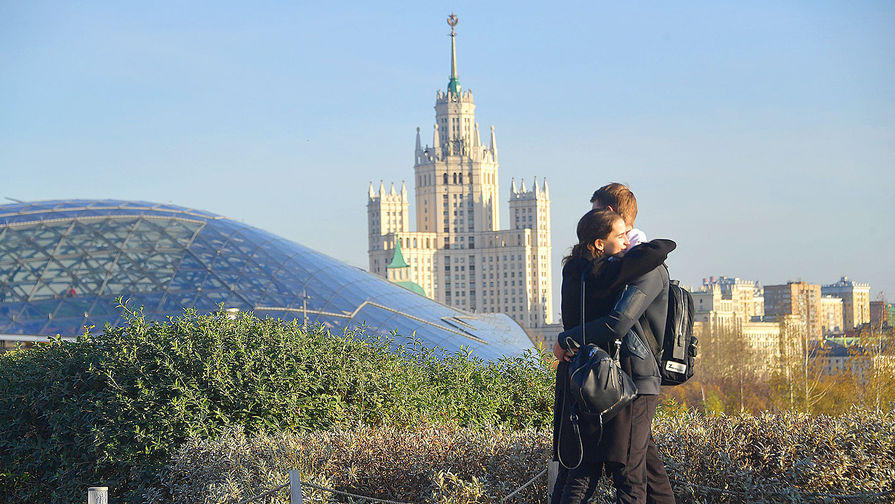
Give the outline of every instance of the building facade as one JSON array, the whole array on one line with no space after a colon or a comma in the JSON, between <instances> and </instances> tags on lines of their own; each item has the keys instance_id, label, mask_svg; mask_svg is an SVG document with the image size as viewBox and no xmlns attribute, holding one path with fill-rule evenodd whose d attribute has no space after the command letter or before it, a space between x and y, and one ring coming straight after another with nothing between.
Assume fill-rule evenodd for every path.
<instances>
[{"instance_id":1,"label":"building facade","mask_svg":"<svg viewBox=\"0 0 895 504\"><path fill-rule=\"evenodd\" d=\"M870 322L870 284L856 282L849 280L847 276L843 276L838 282L828 285L822 286L822 294L843 299L844 330L849 330L866 323Z\"/></svg>"},{"instance_id":2,"label":"building facade","mask_svg":"<svg viewBox=\"0 0 895 504\"><path fill-rule=\"evenodd\" d=\"M781 344L782 333L780 323L762 321L764 314L764 296L762 287L757 282L722 276L705 278L701 289L692 292L694 307L694 333L703 338L718 339L723 331L736 338L741 338L744 345L758 361L766 363L762 372L767 372L770 368L768 364L773 365L779 362L782 350L787 346Z\"/></svg>"},{"instance_id":3,"label":"building facade","mask_svg":"<svg viewBox=\"0 0 895 504\"><path fill-rule=\"evenodd\" d=\"M693 293L696 312L706 312L710 311L727 312L734 314L741 322L758 321L764 317L764 298L763 289L758 282L732 277L720 276L704 278L702 289Z\"/></svg>"},{"instance_id":4,"label":"building facade","mask_svg":"<svg viewBox=\"0 0 895 504\"><path fill-rule=\"evenodd\" d=\"M523 180L518 186L513 182L509 192L510 229L500 229L498 170L498 149L493 125L487 145L481 142L472 92L461 88L457 70L455 25L457 20L453 14L448 21L451 26L451 75L446 91L437 90L432 145L423 145L418 127L414 157L414 198L416 230L410 230L409 203L405 183L397 192L393 184L387 192L382 182L376 192L371 182L368 195L369 269L373 273L387 278L397 250L401 253L406 266L402 266L402 281L416 283L427 296L447 305L471 312L507 314L525 328L541 328L552 322L550 220L549 190L545 179L541 184L535 179L529 188Z\"/></svg>"},{"instance_id":5,"label":"building facade","mask_svg":"<svg viewBox=\"0 0 895 504\"><path fill-rule=\"evenodd\" d=\"M822 320L821 321L823 335L842 332L844 330L843 323L844 318L843 309L843 302L841 298L822 294L821 301Z\"/></svg>"},{"instance_id":6,"label":"building facade","mask_svg":"<svg viewBox=\"0 0 895 504\"><path fill-rule=\"evenodd\" d=\"M891 327L895 327L895 304L889 303L882 300L870 301L871 326L877 328L886 326Z\"/></svg>"},{"instance_id":7,"label":"building facade","mask_svg":"<svg viewBox=\"0 0 895 504\"><path fill-rule=\"evenodd\" d=\"M739 316L734 309L734 303L730 298L726 299L722 296L720 286L716 285L704 285L702 289L691 293L694 304L694 322L709 322L713 327L726 328L733 328Z\"/></svg>"},{"instance_id":8,"label":"building facade","mask_svg":"<svg viewBox=\"0 0 895 504\"><path fill-rule=\"evenodd\" d=\"M823 314L821 302L821 289L820 285L809 284L805 282L790 282L782 285L769 285L764 287L764 304L765 316L777 321L786 316L798 316L804 322L808 337L817 340L822 339L822 320Z\"/></svg>"}]
</instances>

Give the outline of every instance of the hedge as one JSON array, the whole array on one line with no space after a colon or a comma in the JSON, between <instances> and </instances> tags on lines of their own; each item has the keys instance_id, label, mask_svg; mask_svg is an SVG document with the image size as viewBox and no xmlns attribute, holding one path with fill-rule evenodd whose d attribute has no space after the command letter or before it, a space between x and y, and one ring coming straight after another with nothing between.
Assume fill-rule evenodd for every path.
<instances>
[{"instance_id":1,"label":"hedge","mask_svg":"<svg viewBox=\"0 0 895 504\"><path fill-rule=\"evenodd\" d=\"M27 350L9 352L0 357L0 492L15 501L66 502L80 501L87 487L101 484L113 488L118 500L140 503L143 490L155 484L158 472L176 448L190 437L212 438L231 425L240 425L247 433L308 431L360 425L406 427L424 424L453 423L464 426L544 427L550 423L553 376L548 362L536 352L487 364L464 351L449 355L411 343L394 350L388 340L366 337L362 330L333 335L321 325L305 330L295 322L256 319L244 314L233 320L223 315L201 315L189 310L183 316L161 323L148 323L135 311L126 326L89 334L72 343L58 341Z\"/></svg>"}]
</instances>

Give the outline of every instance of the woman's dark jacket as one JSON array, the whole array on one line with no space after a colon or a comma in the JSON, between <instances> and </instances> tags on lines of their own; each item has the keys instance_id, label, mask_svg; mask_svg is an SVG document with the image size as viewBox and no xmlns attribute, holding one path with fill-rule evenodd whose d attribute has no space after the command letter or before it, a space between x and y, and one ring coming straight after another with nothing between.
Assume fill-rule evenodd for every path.
<instances>
[{"instance_id":1,"label":"woman's dark jacket","mask_svg":"<svg viewBox=\"0 0 895 504\"><path fill-rule=\"evenodd\" d=\"M614 354L614 348L609 348L609 339L614 340L612 328L626 331L632 327L627 320L614 321L611 328L606 328L607 315L613 312L620 295L628 284L646 281L653 282L657 270L665 270L661 266L667 256L676 246L674 241L658 239L634 247L621 257L593 262L578 258L571 259L563 266L562 297L561 309L564 331L559 338L562 344L567 335L580 342L581 330L581 275L585 274L585 307L584 320L587 324L587 342L598 344ZM628 449L630 421L627 410L623 410L617 417L604 425L599 449L594 450L592 440L588 444L588 438L596 439L599 434L599 426L580 423L585 449L586 461L591 462L602 460L624 463ZM554 452L562 461L575 460L579 457L579 446L577 436L573 432L569 421L571 398L568 394L568 363L560 362L557 368L557 376L554 413ZM631 373L632 358L623 351L622 366L634 377L637 373ZM654 359L644 362L657 369ZM667 291L667 273L665 273L665 288ZM639 326L639 322L635 320L633 325Z\"/></svg>"}]
</instances>

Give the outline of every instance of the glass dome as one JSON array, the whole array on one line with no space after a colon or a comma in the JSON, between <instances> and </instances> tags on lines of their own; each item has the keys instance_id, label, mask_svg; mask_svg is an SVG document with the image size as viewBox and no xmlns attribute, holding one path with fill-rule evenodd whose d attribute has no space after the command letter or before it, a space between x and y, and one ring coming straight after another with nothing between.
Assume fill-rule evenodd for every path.
<instances>
[{"instance_id":1,"label":"glass dome","mask_svg":"<svg viewBox=\"0 0 895 504\"><path fill-rule=\"evenodd\" d=\"M405 343L412 334L426 345L457 351L461 345L471 348L474 354L489 360L505 355L517 355L533 345L521 327L504 314L470 314L442 304L308 248L262 230L211 213L171 205L113 200L66 200L0 205L0 333L8 340L12 336L77 336L85 326L123 323L115 298L128 298L128 306L142 306L146 319L159 320L180 314L188 306L205 313L225 309L253 312L257 316L321 323L334 330L363 325L368 334L389 335L396 331L395 344Z\"/></svg>"}]
</instances>

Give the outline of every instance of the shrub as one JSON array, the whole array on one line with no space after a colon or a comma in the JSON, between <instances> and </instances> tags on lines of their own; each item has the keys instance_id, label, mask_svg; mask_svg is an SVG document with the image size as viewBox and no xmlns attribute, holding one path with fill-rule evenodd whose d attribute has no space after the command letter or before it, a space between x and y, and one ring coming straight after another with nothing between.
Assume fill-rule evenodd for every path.
<instances>
[{"instance_id":1,"label":"shrub","mask_svg":"<svg viewBox=\"0 0 895 504\"><path fill-rule=\"evenodd\" d=\"M655 424L654 437L670 473L678 482L727 490L731 495L679 484L678 488L690 501L729 502L828 502L835 501L811 494L869 494L891 490L895 484L895 413L880 414L854 409L841 416L810 415L793 412L732 416L706 416L694 412L662 418ZM889 502L895 495L890 495L886 500L865 499L864 502Z\"/></svg>"},{"instance_id":2,"label":"shrub","mask_svg":"<svg viewBox=\"0 0 895 504\"><path fill-rule=\"evenodd\" d=\"M449 426L423 426L410 430L387 427L359 427L347 430L272 434L246 438L241 429L233 429L212 440L192 439L180 447L162 473L162 486L148 491L148 503L173 502L185 504L238 501L285 483L289 469L300 469L303 481L358 494L400 501L471 504L496 502L543 469L550 454L551 435L548 430L477 429ZM727 502L837 502L820 494L871 494L892 489L895 482L895 416L853 411L842 417L809 416L804 414L717 416L689 413L659 416L654 423L654 436L680 503ZM539 502L546 494L546 476L518 496L517 502ZM613 502L608 481L603 479L596 494L598 502ZM329 493L305 487L309 500L325 500ZM892 496L876 498L867 496L847 502L891 502ZM267 502L288 502L286 490Z\"/></svg>"},{"instance_id":3,"label":"shrub","mask_svg":"<svg viewBox=\"0 0 895 504\"><path fill-rule=\"evenodd\" d=\"M412 344L392 349L389 341L367 338L361 331L332 336L323 326L304 330L296 324L241 316L235 319L191 312L165 323L147 323L135 312L127 326L87 336L74 343L57 342L0 356L0 500L7 502L77 502L89 486L108 485L115 501L168 500L211 503L230 495L245 495L283 481L287 470L299 466L318 484L355 489L362 493L439 502L486 502L509 492L541 469L549 453L553 372L538 353L486 364L465 351L449 355ZM805 492L844 493L885 491L895 482L895 414L873 414L856 410L837 417L795 414L748 416L707 416L668 406L655 422L655 436L683 502L708 502L750 500L798 502ZM545 483L541 481L518 500L545 495ZM734 493L725 496L684 484L724 488Z\"/></svg>"},{"instance_id":4,"label":"shrub","mask_svg":"<svg viewBox=\"0 0 895 504\"><path fill-rule=\"evenodd\" d=\"M507 429L498 427L488 431L451 425L422 426L409 430L385 426L373 427L362 426L347 430L268 434L247 438L239 427L229 430L214 440L191 439L176 452L160 478L164 487L147 491L147 503L152 504L166 502L189 503L233 503L282 484L289 469L300 469L303 480L322 486L363 495L405 502L433 502L453 504L495 502L529 480L545 467L545 431ZM542 477L536 484L523 491L515 502L536 502L546 492L546 480ZM304 486L307 500L325 500L331 493ZM283 489L277 502L288 502L287 491Z\"/></svg>"},{"instance_id":5,"label":"shrub","mask_svg":"<svg viewBox=\"0 0 895 504\"><path fill-rule=\"evenodd\" d=\"M488 364L465 352L448 355L413 344L391 349L388 341L367 337L360 331L334 336L321 326L305 330L294 322L255 319L245 314L233 320L223 316L188 313L165 323L148 323L136 312L126 326L83 337L75 343L58 342L0 356L0 421L5 428L0 435L0 491L21 501L62 502L79 501L88 486L108 485L115 498L137 503L142 487L151 483L172 452L189 437L209 438L220 434L226 425L241 425L249 433L272 431L321 430L358 425L406 427L447 422L468 426L503 425L513 428L540 427L550 424L552 400L552 371L537 352Z\"/></svg>"}]
</instances>

